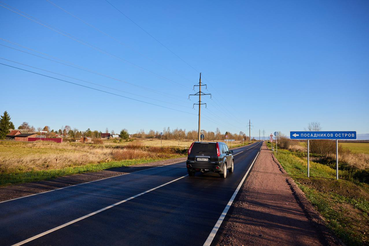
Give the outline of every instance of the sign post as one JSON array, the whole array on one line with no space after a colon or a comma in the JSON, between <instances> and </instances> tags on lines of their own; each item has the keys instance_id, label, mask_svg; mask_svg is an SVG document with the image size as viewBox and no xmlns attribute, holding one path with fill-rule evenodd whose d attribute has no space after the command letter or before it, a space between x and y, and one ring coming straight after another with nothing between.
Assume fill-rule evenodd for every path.
<instances>
[{"instance_id":1,"label":"sign post","mask_svg":"<svg viewBox=\"0 0 369 246\"><path fill-rule=\"evenodd\" d=\"M307 176L310 177L310 166L309 155L310 151L309 148L310 150L309 138L307 141Z\"/></svg>"},{"instance_id":2,"label":"sign post","mask_svg":"<svg viewBox=\"0 0 369 246\"><path fill-rule=\"evenodd\" d=\"M339 169L338 162L338 139L336 139L336 180L340 179L339 178L339 174L338 173Z\"/></svg>"},{"instance_id":3,"label":"sign post","mask_svg":"<svg viewBox=\"0 0 369 246\"><path fill-rule=\"evenodd\" d=\"M356 139L356 131L290 131L290 138L291 140L298 139L307 139L308 142L307 159L308 172L307 170L308 177L310 177L310 171L309 154L310 148L309 144L309 140L320 140L325 139L336 140L336 177L337 181L339 179L338 170L338 140L349 139Z\"/></svg>"},{"instance_id":4,"label":"sign post","mask_svg":"<svg viewBox=\"0 0 369 246\"><path fill-rule=\"evenodd\" d=\"M274 151L273 144L273 134L270 134L270 138L271 146L272 151Z\"/></svg>"},{"instance_id":5,"label":"sign post","mask_svg":"<svg viewBox=\"0 0 369 246\"><path fill-rule=\"evenodd\" d=\"M274 135L276 139L276 153L277 151L277 145L278 137L278 133L276 132L274 132Z\"/></svg>"}]
</instances>

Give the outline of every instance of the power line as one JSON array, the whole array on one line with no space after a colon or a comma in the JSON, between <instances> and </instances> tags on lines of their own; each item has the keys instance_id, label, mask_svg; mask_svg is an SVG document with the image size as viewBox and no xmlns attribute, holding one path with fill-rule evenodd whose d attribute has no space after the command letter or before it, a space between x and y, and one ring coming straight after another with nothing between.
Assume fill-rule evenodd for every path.
<instances>
[{"instance_id":1,"label":"power line","mask_svg":"<svg viewBox=\"0 0 369 246\"><path fill-rule=\"evenodd\" d=\"M240 128L240 127L235 125L230 121L229 121L228 117L223 117L221 123L222 123L229 128L230 125L233 128ZM215 112L208 107L207 107L205 111L203 112L209 111L212 115L216 115L219 114ZM227 121L227 125L223 122L226 121Z\"/></svg>"},{"instance_id":2,"label":"power line","mask_svg":"<svg viewBox=\"0 0 369 246\"><path fill-rule=\"evenodd\" d=\"M242 122L243 120L239 118L237 113L235 114L232 113L233 108L228 108L230 109L222 109L226 112L228 112L226 113L235 119L238 119L238 121ZM216 98L220 98L224 100L222 101L227 101L223 98L225 97L220 96L218 97L215 95L214 99L215 103L220 107L218 108L222 108L221 103L218 104L217 101L218 99ZM205 78L204 80L208 82L209 84L209 80Z\"/></svg>"},{"instance_id":3,"label":"power line","mask_svg":"<svg viewBox=\"0 0 369 246\"><path fill-rule=\"evenodd\" d=\"M77 38L72 35L45 24L33 17L9 5L0 2L0 6L27 19L32 21L53 31L70 39L83 45L93 49L103 54L108 55L118 60L129 64L138 68L142 70L150 73L158 77L169 81L174 82L174 81L170 79L160 75L147 69L122 58L104 50L103 50L96 46L90 44ZM8 6L3 6L6 5Z\"/></svg>"},{"instance_id":4,"label":"power line","mask_svg":"<svg viewBox=\"0 0 369 246\"><path fill-rule=\"evenodd\" d=\"M18 12L3 5L2 7L3 7L19 15L47 28L51 30L69 38L73 40L89 47L99 51L99 52L107 54L115 57L115 58L123 60L124 62L131 63L127 61L110 53L103 50L95 46L89 44L77 38L76 38L69 34L61 31L57 29L50 26L48 26L39 21L36 18L32 17L26 15L28 14L21 13ZM165 47L172 53L178 57L178 58L197 71L197 70L172 51L162 43L145 30L127 16L124 13L117 9L120 12L141 29L144 31L155 40ZM106 77L116 80L121 81L123 80L113 78L109 76L103 75L98 73L94 73ZM123 81L123 82L131 84L135 86L137 86L136 84L128 83L130 82ZM164 77L157 74L155 75L157 75L171 81L173 81L169 79ZM115 8L111 3L107 1L107 2ZM228 110L227 110L223 110L221 111L228 112ZM46 58L41 57L41 58L46 59ZM148 89L151 90L152 92L152 89ZM167 94L164 95L168 96ZM20 51L23 52L25 51ZM33 55L35 54L30 54Z\"/></svg>"},{"instance_id":5,"label":"power line","mask_svg":"<svg viewBox=\"0 0 369 246\"><path fill-rule=\"evenodd\" d=\"M108 3L119 12L129 20L143 31L152 38L168 50L175 55L181 60L191 67L193 68L193 67L176 54L161 42L152 35L147 31L135 22L130 18L123 12L116 7L108 1L106 0L107 4ZM93 28L103 34L113 39L123 45L120 41L109 35L92 25L72 14L49 0L47 0L47 1L63 11L82 22L87 25ZM226 112L231 116L234 118L236 118L235 116L230 114L229 110L225 110L223 109L222 111ZM198 70L194 68L196 71ZM151 59L150 59L150 60L154 61Z\"/></svg>"},{"instance_id":6,"label":"power line","mask_svg":"<svg viewBox=\"0 0 369 246\"><path fill-rule=\"evenodd\" d=\"M143 28L126 15L125 13L120 10L108 1L105 2L107 2L114 8L123 15L129 20L143 31L152 38L167 49L168 50L175 55L181 60L191 67L193 68L193 67L176 54L161 42ZM120 41L107 34L99 29L74 15L49 0L47 0L47 1L63 11L82 22L87 25L93 28L103 34L113 39L123 45ZM223 109L222 111L226 112L229 114L229 110L225 110ZM234 115L229 115L231 116L235 118Z\"/></svg>"},{"instance_id":7,"label":"power line","mask_svg":"<svg viewBox=\"0 0 369 246\"><path fill-rule=\"evenodd\" d=\"M120 13L124 16L130 21L144 32L149 36L174 55L190 67L197 72L200 72L190 64L183 59L178 55L170 49L156 38L142 27L139 25L134 21L130 18L123 12L112 4L107 0L104 0Z\"/></svg>"},{"instance_id":8,"label":"power line","mask_svg":"<svg viewBox=\"0 0 369 246\"><path fill-rule=\"evenodd\" d=\"M23 71L41 76L52 79L60 81L77 86L85 88L104 93L108 94L127 99L143 103L158 107L159 107L175 111L187 114L194 115L194 114L176 109L152 103L137 99L129 97L114 93L99 89L84 85L73 82L58 78L43 74L32 71L17 67L2 63L0 63L0 65L6 66L11 68Z\"/></svg>"},{"instance_id":9,"label":"power line","mask_svg":"<svg viewBox=\"0 0 369 246\"><path fill-rule=\"evenodd\" d=\"M197 72L200 72L190 64L183 59L178 55L175 53L160 41L138 24L129 17L122 11L115 6L110 2L108 0L104 0L120 13L130 21L144 32L153 39L173 54L183 62L193 69ZM223 109L220 111L226 112L229 114L230 114L229 110L225 110ZM232 117L236 118L233 114Z\"/></svg>"},{"instance_id":10,"label":"power line","mask_svg":"<svg viewBox=\"0 0 369 246\"><path fill-rule=\"evenodd\" d=\"M134 96L140 97L148 99L153 100L164 103L169 103L158 99L148 97L136 94L122 90L110 87L96 83L80 79L70 76L58 73L48 70L32 66L22 63L11 60L4 58L0 57L0 59L4 60L24 66L39 70L50 73L54 74L68 78L80 81L86 83L109 89L112 90L121 92L133 95ZM173 103L170 104L175 105L183 107L188 107L183 105Z\"/></svg>"},{"instance_id":11,"label":"power line","mask_svg":"<svg viewBox=\"0 0 369 246\"><path fill-rule=\"evenodd\" d=\"M148 91L153 92L167 96L168 96L167 94L154 90L156 89L149 88L132 83L129 82L124 80L113 77L112 76L97 72L89 69L64 60L58 58L42 52L29 48L8 40L0 38L2 40L6 41L6 42L14 44L21 47L52 58L52 59L47 58L21 50L1 44L0 45L1 46L18 51L19 52L25 53L36 57L54 62L61 64L65 66L73 67L74 68L97 75L113 80L131 85ZM172 97L178 99L178 97ZM172 96L169 95L171 98Z\"/></svg>"},{"instance_id":12,"label":"power line","mask_svg":"<svg viewBox=\"0 0 369 246\"><path fill-rule=\"evenodd\" d=\"M94 29L100 33L106 36L115 41L121 45L128 48L137 53L146 59L150 60L152 62L157 63L157 62L149 57L138 51L132 47L112 36L103 31L91 24L83 20L77 16L73 14L61 7L56 4L50 0L45 0L48 2L64 12L83 23L88 26ZM171 69L166 66L165 67L166 69L187 80L189 80L189 79L177 73ZM172 81L178 84L184 86L188 86L174 81Z\"/></svg>"}]
</instances>

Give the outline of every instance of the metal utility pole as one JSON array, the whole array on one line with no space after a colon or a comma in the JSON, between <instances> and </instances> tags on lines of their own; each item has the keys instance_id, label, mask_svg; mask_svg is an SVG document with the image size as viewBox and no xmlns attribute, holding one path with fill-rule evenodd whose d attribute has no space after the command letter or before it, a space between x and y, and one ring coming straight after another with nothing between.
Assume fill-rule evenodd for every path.
<instances>
[{"instance_id":1,"label":"metal utility pole","mask_svg":"<svg viewBox=\"0 0 369 246\"><path fill-rule=\"evenodd\" d=\"M207 106L207 104L201 102L201 96L203 96L210 95L211 98L211 95L210 93L204 93L201 91L201 87L204 86L207 88L207 85L201 83L201 74L200 72L199 83L200 84L196 85L194 85L194 89L197 86L199 87L199 91L198 92L194 94L190 94L189 97L190 99L190 96L197 96L199 97L199 101L198 103L194 103L193 106L197 105L199 106L198 115L198 141L200 141L201 133L201 106L203 105Z\"/></svg>"},{"instance_id":2,"label":"metal utility pole","mask_svg":"<svg viewBox=\"0 0 369 246\"><path fill-rule=\"evenodd\" d=\"M249 120L249 131L250 143L251 141L251 120Z\"/></svg>"}]
</instances>

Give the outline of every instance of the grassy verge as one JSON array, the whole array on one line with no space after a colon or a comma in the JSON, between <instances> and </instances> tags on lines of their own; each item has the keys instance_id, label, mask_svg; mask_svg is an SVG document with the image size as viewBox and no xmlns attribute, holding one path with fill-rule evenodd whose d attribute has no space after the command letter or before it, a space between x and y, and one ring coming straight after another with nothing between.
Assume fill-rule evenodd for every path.
<instances>
[{"instance_id":1,"label":"grassy verge","mask_svg":"<svg viewBox=\"0 0 369 246\"><path fill-rule=\"evenodd\" d=\"M339 143L340 147L341 146L345 149L347 149L354 153L358 153L369 154L369 143L358 143L352 142L354 143L348 142L342 142L344 143Z\"/></svg>"},{"instance_id":2,"label":"grassy verge","mask_svg":"<svg viewBox=\"0 0 369 246\"><path fill-rule=\"evenodd\" d=\"M33 171L27 172L5 173L0 173L0 185L6 185L31 182L51 179L59 177L90 172L96 172L111 168L129 166L140 164L153 162L162 160L175 158L184 157L180 155L177 155L170 158L143 159L138 159L119 161L115 161L103 163L92 163L81 166L67 167L61 169L49 170Z\"/></svg>"},{"instance_id":3,"label":"grassy verge","mask_svg":"<svg viewBox=\"0 0 369 246\"><path fill-rule=\"evenodd\" d=\"M341 178L350 177L347 170L339 170L340 181L335 179L335 169L323 164L311 162L310 171L311 177L307 178L307 161L298 153L291 152L287 150L278 150L276 157L286 171L295 181L310 201L325 219L328 225L339 238L347 245L369 245L369 239L368 235L369 231L369 185L350 178L347 180Z\"/></svg>"}]
</instances>

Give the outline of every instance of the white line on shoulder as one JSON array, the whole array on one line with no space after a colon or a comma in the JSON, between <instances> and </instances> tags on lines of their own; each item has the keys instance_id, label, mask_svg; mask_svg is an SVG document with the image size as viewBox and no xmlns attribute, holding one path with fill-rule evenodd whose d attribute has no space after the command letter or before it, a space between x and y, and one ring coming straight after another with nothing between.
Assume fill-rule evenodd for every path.
<instances>
[{"instance_id":1,"label":"white line on shoulder","mask_svg":"<svg viewBox=\"0 0 369 246\"><path fill-rule=\"evenodd\" d=\"M231 206L241 187L249 173L253 166L260 152L259 150L250 167L239 184L237 188L233 194L231 198L228 202L222 213L219 218L212 230L207 239L203 245L206 246L210 246L217 233Z\"/></svg>"}]
</instances>

